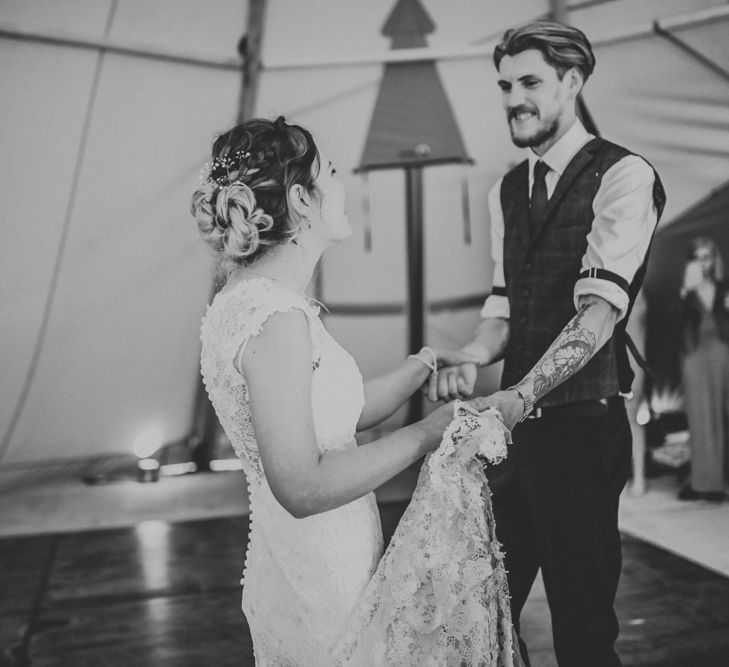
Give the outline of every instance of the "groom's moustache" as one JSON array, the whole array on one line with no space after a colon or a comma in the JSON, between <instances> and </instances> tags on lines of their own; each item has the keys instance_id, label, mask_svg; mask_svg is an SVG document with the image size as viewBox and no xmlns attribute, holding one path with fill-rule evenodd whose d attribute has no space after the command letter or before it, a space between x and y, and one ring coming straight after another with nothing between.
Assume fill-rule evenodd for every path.
<instances>
[{"instance_id":1,"label":"groom's moustache","mask_svg":"<svg viewBox=\"0 0 729 667\"><path fill-rule=\"evenodd\" d=\"M529 112L534 113L539 118L539 114L537 109L528 107L525 105L520 105L515 107L509 108L507 111L507 118L509 121L515 118L517 114L524 112Z\"/></svg>"}]
</instances>

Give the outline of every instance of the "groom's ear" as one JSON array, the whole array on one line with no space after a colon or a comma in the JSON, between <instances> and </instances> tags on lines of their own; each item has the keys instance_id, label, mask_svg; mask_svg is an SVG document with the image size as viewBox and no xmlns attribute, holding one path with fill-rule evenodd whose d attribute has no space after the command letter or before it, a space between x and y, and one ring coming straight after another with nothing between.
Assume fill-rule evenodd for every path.
<instances>
[{"instance_id":1,"label":"groom's ear","mask_svg":"<svg viewBox=\"0 0 729 667\"><path fill-rule=\"evenodd\" d=\"M576 98L584 84L584 77L581 70L577 67L571 67L565 74L570 94Z\"/></svg>"}]
</instances>

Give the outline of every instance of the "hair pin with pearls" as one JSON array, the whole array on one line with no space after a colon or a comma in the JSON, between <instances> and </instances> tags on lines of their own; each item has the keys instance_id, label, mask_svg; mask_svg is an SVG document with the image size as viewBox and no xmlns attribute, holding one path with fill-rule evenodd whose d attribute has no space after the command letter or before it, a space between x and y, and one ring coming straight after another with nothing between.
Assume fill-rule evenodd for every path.
<instances>
[{"instance_id":1,"label":"hair pin with pearls","mask_svg":"<svg viewBox=\"0 0 729 667\"><path fill-rule=\"evenodd\" d=\"M210 162L205 163L200 171L200 184L215 183L217 189L234 184L244 184L241 180L237 179L233 181L229 181L230 173L233 169L240 170L242 161L248 159L251 155L250 151L239 150L230 155L226 155L222 157L216 157ZM253 174L257 170L249 170Z\"/></svg>"}]
</instances>

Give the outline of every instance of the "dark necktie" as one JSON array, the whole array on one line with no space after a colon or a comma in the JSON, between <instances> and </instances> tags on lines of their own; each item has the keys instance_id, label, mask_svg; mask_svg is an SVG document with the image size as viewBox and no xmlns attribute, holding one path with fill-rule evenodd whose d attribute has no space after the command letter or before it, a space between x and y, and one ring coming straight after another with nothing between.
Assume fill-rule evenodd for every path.
<instances>
[{"instance_id":1,"label":"dark necktie","mask_svg":"<svg viewBox=\"0 0 729 667\"><path fill-rule=\"evenodd\" d=\"M534 235L543 218L548 202L547 191L545 177L550 170L549 166L540 160L535 163L529 215L529 225L530 235Z\"/></svg>"}]
</instances>

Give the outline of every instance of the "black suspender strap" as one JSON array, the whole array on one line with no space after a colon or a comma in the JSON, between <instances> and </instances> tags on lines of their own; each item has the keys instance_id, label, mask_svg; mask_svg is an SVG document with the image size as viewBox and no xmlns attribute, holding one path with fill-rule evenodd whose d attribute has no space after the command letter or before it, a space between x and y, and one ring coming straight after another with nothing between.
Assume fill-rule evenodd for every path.
<instances>
[{"instance_id":1,"label":"black suspender strap","mask_svg":"<svg viewBox=\"0 0 729 667\"><path fill-rule=\"evenodd\" d=\"M635 343L627 332L624 332L623 339L627 348L636 362L644 372L646 376L653 380L656 379L653 372L645 359L639 351Z\"/></svg>"}]
</instances>

